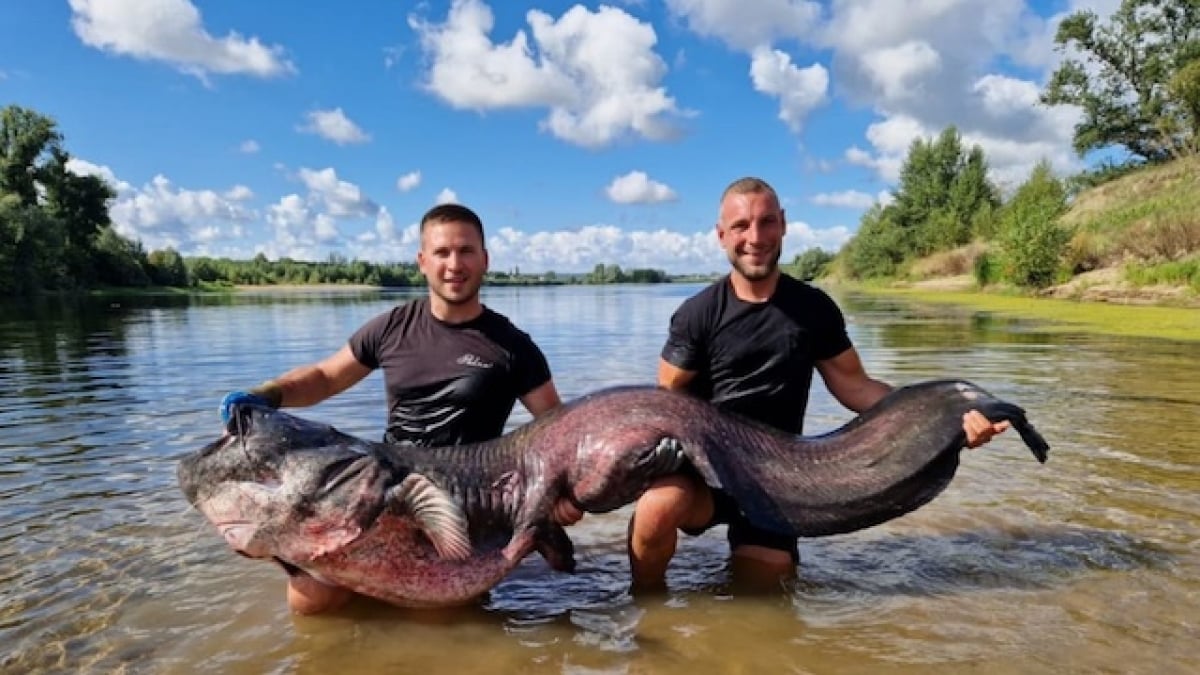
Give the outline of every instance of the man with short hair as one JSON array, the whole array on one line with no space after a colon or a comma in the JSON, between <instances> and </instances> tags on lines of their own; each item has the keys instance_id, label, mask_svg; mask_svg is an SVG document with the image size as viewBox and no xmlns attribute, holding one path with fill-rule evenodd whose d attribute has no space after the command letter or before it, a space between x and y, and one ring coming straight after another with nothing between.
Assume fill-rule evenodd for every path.
<instances>
[{"instance_id":1,"label":"man with short hair","mask_svg":"<svg viewBox=\"0 0 1200 675\"><path fill-rule=\"evenodd\" d=\"M546 358L534 342L504 316L482 305L479 294L488 265L482 222L472 210L457 204L442 204L428 211L421 220L417 263L429 286L429 296L407 302L369 320L336 353L317 363L296 368L246 391L227 394L220 406L221 419L227 423L232 405L243 403L295 407L314 405L351 387L377 368L383 369L389 411L384 441L425 446L444 446L488 440L500 435L517 399L535 418L561 404ZM327 585L286 564L289 577L287 599L294 612L310 614L340 607L353 595L349 590ZM569 501L561 500L552 517L566 526L582 518L582 513Z\"/></svg>"},{"instance_id":2,"label":"man with short hair","mask_svg":"<svg viewBox=\"0 0 1200 675\"><path fill-rule=\"evenodd\" d=\"M831 298L821 290L781 273L778 265L787 221L775 190L762 179L748 177L733 182L721 196L716 234L732 266L729 274L685 301L672 317L668 339L661 353L657 378L660 387L691 392L725 409L794 434L801 434L813 371L819 372L828 389L841 404L855 412L867 410L892 390L889 385L869 377L846 332L844 316ZM659 479L639 499L629 526L628 547L635 590L663 589L667 567L676 549L678 528L693 536L721 523L727 524L734 575L757 584L775 585L793 575L798 561L797 539L751 526L728 495L708 488L697 476L678 474ZM1009 427L1007 422L994 424L976 410L962 419L968 447L978 447Z\"/></svg>"}]
</instances>

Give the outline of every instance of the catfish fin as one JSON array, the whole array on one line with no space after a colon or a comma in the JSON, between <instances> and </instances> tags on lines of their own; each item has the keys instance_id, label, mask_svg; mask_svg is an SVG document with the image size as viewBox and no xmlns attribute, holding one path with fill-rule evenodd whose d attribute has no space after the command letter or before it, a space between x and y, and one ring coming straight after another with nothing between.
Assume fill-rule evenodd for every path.
<instances>
[{"instance_id":1,"label":"catfish fin","mask_svg":"<svg viewBox=\"0 0 1200 675\"><path fill-rule=\"evenodd\" d=\"M387 502L394 509L411 515L428 538L440 556L452 560L466 560L472 553L466 516L461 508L446 491L421 474L410 473L398 484L388 491Z\"/></svg>"},{"instance_id":2,"label":"catfish fin","mask_svg":"<svg viewBox=\"0 0 1200 675\"><path fill-rule=\"evenodd\" d=\"M573 543L566 531L561 525L551 521L547 521L537 528L538 532L535 536L535 548L555 571L574 573L576 565Z\"/></svg>"}]
</instances>

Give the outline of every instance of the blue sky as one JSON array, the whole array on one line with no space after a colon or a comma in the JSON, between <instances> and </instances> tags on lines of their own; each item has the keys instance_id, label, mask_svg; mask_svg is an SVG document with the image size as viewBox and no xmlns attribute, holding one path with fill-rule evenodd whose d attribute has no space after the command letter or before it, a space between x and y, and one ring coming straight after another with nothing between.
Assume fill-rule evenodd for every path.
<instances>
[{"instance_id":1,"label":"blue sky","mask_svg":"<svg viewBox=\"0 0 1200 675\"><path fill-rule=\"evenodd\" d=\"M777 187L789 217L785 259L817 245L835 251L854 233L863 212L876 200L886 200L910 141L955 123L968 141L985 147L997 183L1014 187L1041 158L1065 174L1082 166L1069 147L1078 110L1036 106L1036 94L1058 61L1051 38L1062 15L1081 8L1109 15L1118 0L832 0L654 0L590 3L459 0L452 2L203 2L196 0L0 0L0 105L19 104L55 118L78 172L101 174L119 190L111 209L118 230L151 250L171 246L187 255L323 259L331 253L381 262L413 260L416 220L439 201L457 201L476 209L484 219L494 269L585 271L600 263L698 273L726 269L712 229L723 186L743 175L760 175Z\"/></svg>"}]
</instances>

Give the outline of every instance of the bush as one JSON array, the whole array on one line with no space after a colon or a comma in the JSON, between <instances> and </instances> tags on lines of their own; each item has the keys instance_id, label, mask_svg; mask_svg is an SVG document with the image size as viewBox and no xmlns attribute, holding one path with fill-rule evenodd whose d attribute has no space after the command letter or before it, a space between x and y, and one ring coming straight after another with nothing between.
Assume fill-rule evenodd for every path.
<instances>
[{"instance_id":1,"label":"bush","mask_svg":"<svg viewBox=\"0 0 1200 675\"><path fill-rule=\"evenodd\" d=\"M1066 191L1061 182L1053 176L1048 164L1041 162L1033 171L1029 179L1020 187L1003 210L998 240L1003 278L1017 285L1043 288L1054 283L1069 234L1057 224L1057 219L1066 210Z\"/></svg>"},{"instance_id":2,"label":"bush","mask_svg":"<svg viewBox=\"0 0 1200 675\"><path fill-rule=\"evenodd\" d=\"M976 281L979 286L987 286L1001 281L1000 267L992 254L985 252L980 255L975 259L973 269L973 274Z\"/></svg>"},{"instance_id":3,"label":"bush","mask_svg":"<svg viewBox=\"0 0 1200 675\"><path fill-rule=\"evenodd\" d=\"M846 246L846 270L853 278L874 278L891 276L895 274L909 247L906 242L905 232L888 217L888 213L877 206L864 215L859 231Z\"/></svg>"}]
</instances>

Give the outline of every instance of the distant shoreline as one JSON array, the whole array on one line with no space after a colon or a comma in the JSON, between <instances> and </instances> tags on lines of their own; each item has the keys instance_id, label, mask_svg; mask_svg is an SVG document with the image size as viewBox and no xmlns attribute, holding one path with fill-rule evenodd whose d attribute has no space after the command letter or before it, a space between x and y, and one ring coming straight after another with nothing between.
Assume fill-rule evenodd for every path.
<instances>
[{"instance_id":1,"label":"distant shoreline","mask_svg":"<svg viewBox=\"0 0 1200 675\"><path fill-rule=\"evenodd\" d=\"M405 288L420 288L418 287L389 287L366 284L287 284L255 285L250 284L246 285L236 285L230 288L239 293L272 293L276 292L289 293L306 293L336 291L357 292L387 290Z\"/></svg>"}]
</instances>

